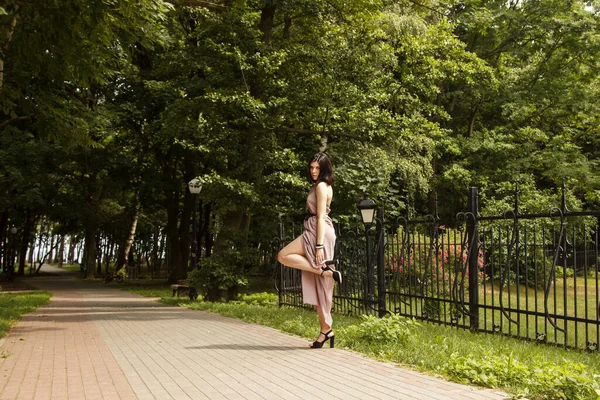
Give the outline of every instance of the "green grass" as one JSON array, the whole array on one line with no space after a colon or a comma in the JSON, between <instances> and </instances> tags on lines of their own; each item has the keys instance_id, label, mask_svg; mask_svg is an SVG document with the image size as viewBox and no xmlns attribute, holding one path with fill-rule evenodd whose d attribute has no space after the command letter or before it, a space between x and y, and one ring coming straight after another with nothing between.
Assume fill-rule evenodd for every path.
<instances>
[{"instance_id":1,"label":"green grass","mask_svg":"<svg viewBox=\"0 0 600 400\"><path fill-rule=\"evenodd\" d=\"M13 326L21 319L22 315L29 313L46 304L48 304L51 294L47 292L37 292L33 293L29 292L27 293L6 293L4 294L0 293L0 338L4 336L9 330Z\"/></svg>"},{"instance_id":2,"label":"green grass","mask_svg":"<svg viewBox=\"0 0 600 400\"><path fill-rule=\"evenodd\" d=\"M393 318L365 320L358 317L334 314L334 326L338 345L376 359L398 363L431 374L438 374L450 380L483 386L499 388L515 396L526 396L531 399L600 399L600 392L593 394L600 389L600 378L593 374L600 370L600 355L533 343L492 334L474 333L465 330L421 322L415 323L402 318ZM226 316L271 327L307 339L307 345L318 335L318 320L315 312L291 307L278 307L276 294L268 293L243 295L239 301L227 303L192 302L183 298L172 298L168 286L148 289L139 286L124 288L146 296L161 297L162 303L217 313ZM390 340L390 338L402 338L402 340Z\"/></svg>"},{"instance_id":3,"label":"green grass","mask_svg":"<svg viewBox=\"0 0 600 400\"><path fill-rule=\"evenodd\" d=\"M543 334L547 342L585 349L588 342L597 343L599 329L596 320L597 307L599 299L600 285L595 276L589 277L572 276L565 279L557 278L556 283L551 285L548 300L548 311L550 315L556 314L556 330L544 316L545 293L543 287L534 288L525 285L507 284L501 290L499 280L482 282L479 287L479 302L481 306L479 314L479 329L492 331L496 325L503 333L535 340L538 334ZM454 308L449 293L449 283L435 280L433 286L427 291L426 296L435 298L430 300L415 298L411 299L405 296L388 294L388 309L393 310L397 308L406 313L420 315L426 310L434 317L439 314L442 319L449 321ZM506 312L515 323L511 322L500 310L487 309L483 306L498 308L502 306L506 308L521 309L523 313ZM568 320L566 323L562 315L572 319L588 319L588 322ZM465 303L468 308L468 291L465 295ZM413 295L419 287L412 287ZM435 301L437 296L446 301ZM567 334L561 333L560 329L566 330ZM537 315L526 315L526 311Z\"/></svg>"},{"instance_id":4,"label":"green grass","mask_svg":"<svg viewBox=\"0 0 600 400\"><path fill-rule=\"evenodd\" d=\"M78 272L82 271L81 270L81 266L78 264L63 264L62 268L61 266L60 268L64 270ZM56 267L58 268L58 264L50 264L51 266Z\"/></svg>"}]
</instances>

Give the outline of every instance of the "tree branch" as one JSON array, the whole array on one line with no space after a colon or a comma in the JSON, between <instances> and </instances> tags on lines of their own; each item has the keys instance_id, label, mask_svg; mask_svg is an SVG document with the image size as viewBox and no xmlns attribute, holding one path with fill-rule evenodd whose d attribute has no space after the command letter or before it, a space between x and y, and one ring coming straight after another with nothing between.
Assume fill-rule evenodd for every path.
<instances>
[{"instance_id":1,"label":"tree branch","mask_svg":"<svg viewBox=\"0 0 600 400\"><path fill-rule=\"evenodd\" d=\"M305 129L295 128L278 127L278 128L271 129L278 133L285 133L298 134L309 135L330 136L334 136L351 138L360 141L365 141L368 139L347 133L341 132L321 131Z\"/></svg>"},{"instance_id":2,"label":"tree branch","mask_svg":"<svg viewBox=\"0 0 600 400\"><path fill-rule=\"evenodd\" d=\"M0 124L0 129L4 128L5 126L10 124L19 120L24 120L29 118L29 116L22 116L18 117L12 118L1 123ZM0 87L1 89L1 85Z\"/></svg>"},{"instance_id":3,"label":"tree branch","mask_svg":"<svg viewBox=\"0 0 600 400\"><path fill-rule=\"evenodd\" d=\"M17 21L17 13L20 5L16 4L13 16L12 16L10 24L8 29L7 29L2 42L0 45L3 49L7 49L8 45L12 38L15 28ZM4 70L4 59L0 57L0 92L3 88Z\"/></svg>"},{"instance_id":4,"label":"tree branch","mask_svg":"<svg viewBox=\"0 0 600 400\"><path fill-rule=\"evenodd\" d=\"M432 7L425 5L413 0L407 0L411 3L416 6L424 8L429 10L441 16L444 16L444 14L436 9Z\"/></svg>"},{"instance_id":5,"label":"tree branch","mask_svg":"<svg viewBox=\"0 0 600 400\"><path fill-rule=\"evenodd\" d=\"M175 6L183 6L198 7L217 8L224 9L228 8L227 6L200 0L166 0L164 1Z\"/></svg>"}]
</instances>

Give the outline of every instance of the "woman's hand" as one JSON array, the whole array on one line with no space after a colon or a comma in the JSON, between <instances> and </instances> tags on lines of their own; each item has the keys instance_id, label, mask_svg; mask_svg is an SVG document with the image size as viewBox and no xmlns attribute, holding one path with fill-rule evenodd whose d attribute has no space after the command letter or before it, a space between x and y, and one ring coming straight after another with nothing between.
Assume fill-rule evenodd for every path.
<instances>
[{"instance_id":1,"label":"woman's hand","mask_svg":"<svg viewBox=\"0 0 600 400\"><path fill-rule=\"evenodd\" d=\"M324 253L324 249L322 248L317 248L315 254L315 258L316 264L317 266L321 266L325 261Z\"/></svg>"}]
</instances>

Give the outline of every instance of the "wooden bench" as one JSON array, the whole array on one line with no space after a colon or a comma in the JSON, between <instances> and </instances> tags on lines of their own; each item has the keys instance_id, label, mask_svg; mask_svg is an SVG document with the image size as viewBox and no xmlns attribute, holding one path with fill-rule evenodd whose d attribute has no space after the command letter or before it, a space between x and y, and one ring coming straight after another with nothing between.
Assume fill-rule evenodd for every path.
<instances>
[{"instance_id":1,"label":"wooden bench","mask_svg":"<svg viewBox=\"0 0 600 400\"><path fill-rule=\"evenodd\" d=\"M178 279L177 284L172 284L170 287L173 291L172 297L174 297L176 293L179 298L181 294L188 295L189 293L190 286L189 285L189 281L187 280L179 280Z\"/></svg>"}]
</instances>

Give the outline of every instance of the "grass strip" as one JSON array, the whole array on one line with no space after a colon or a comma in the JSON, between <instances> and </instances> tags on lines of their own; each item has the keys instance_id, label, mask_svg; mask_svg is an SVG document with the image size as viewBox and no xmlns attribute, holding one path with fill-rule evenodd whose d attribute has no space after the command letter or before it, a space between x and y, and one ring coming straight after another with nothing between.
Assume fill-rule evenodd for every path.
<instances>
[{"instance_id":1,"label":"grass strip","mask_svg":"<svg viewBox=\"0 0 600 400\"><path fill-rule=\"evenodd\" d=\"M51 293L45 292L28 292L24 293L0 293L0 338L4 336L10 329L13 326L20 320L22 316L35 310L39 307L48 304L51 297Z\"/></svg>"}]
</instances>

